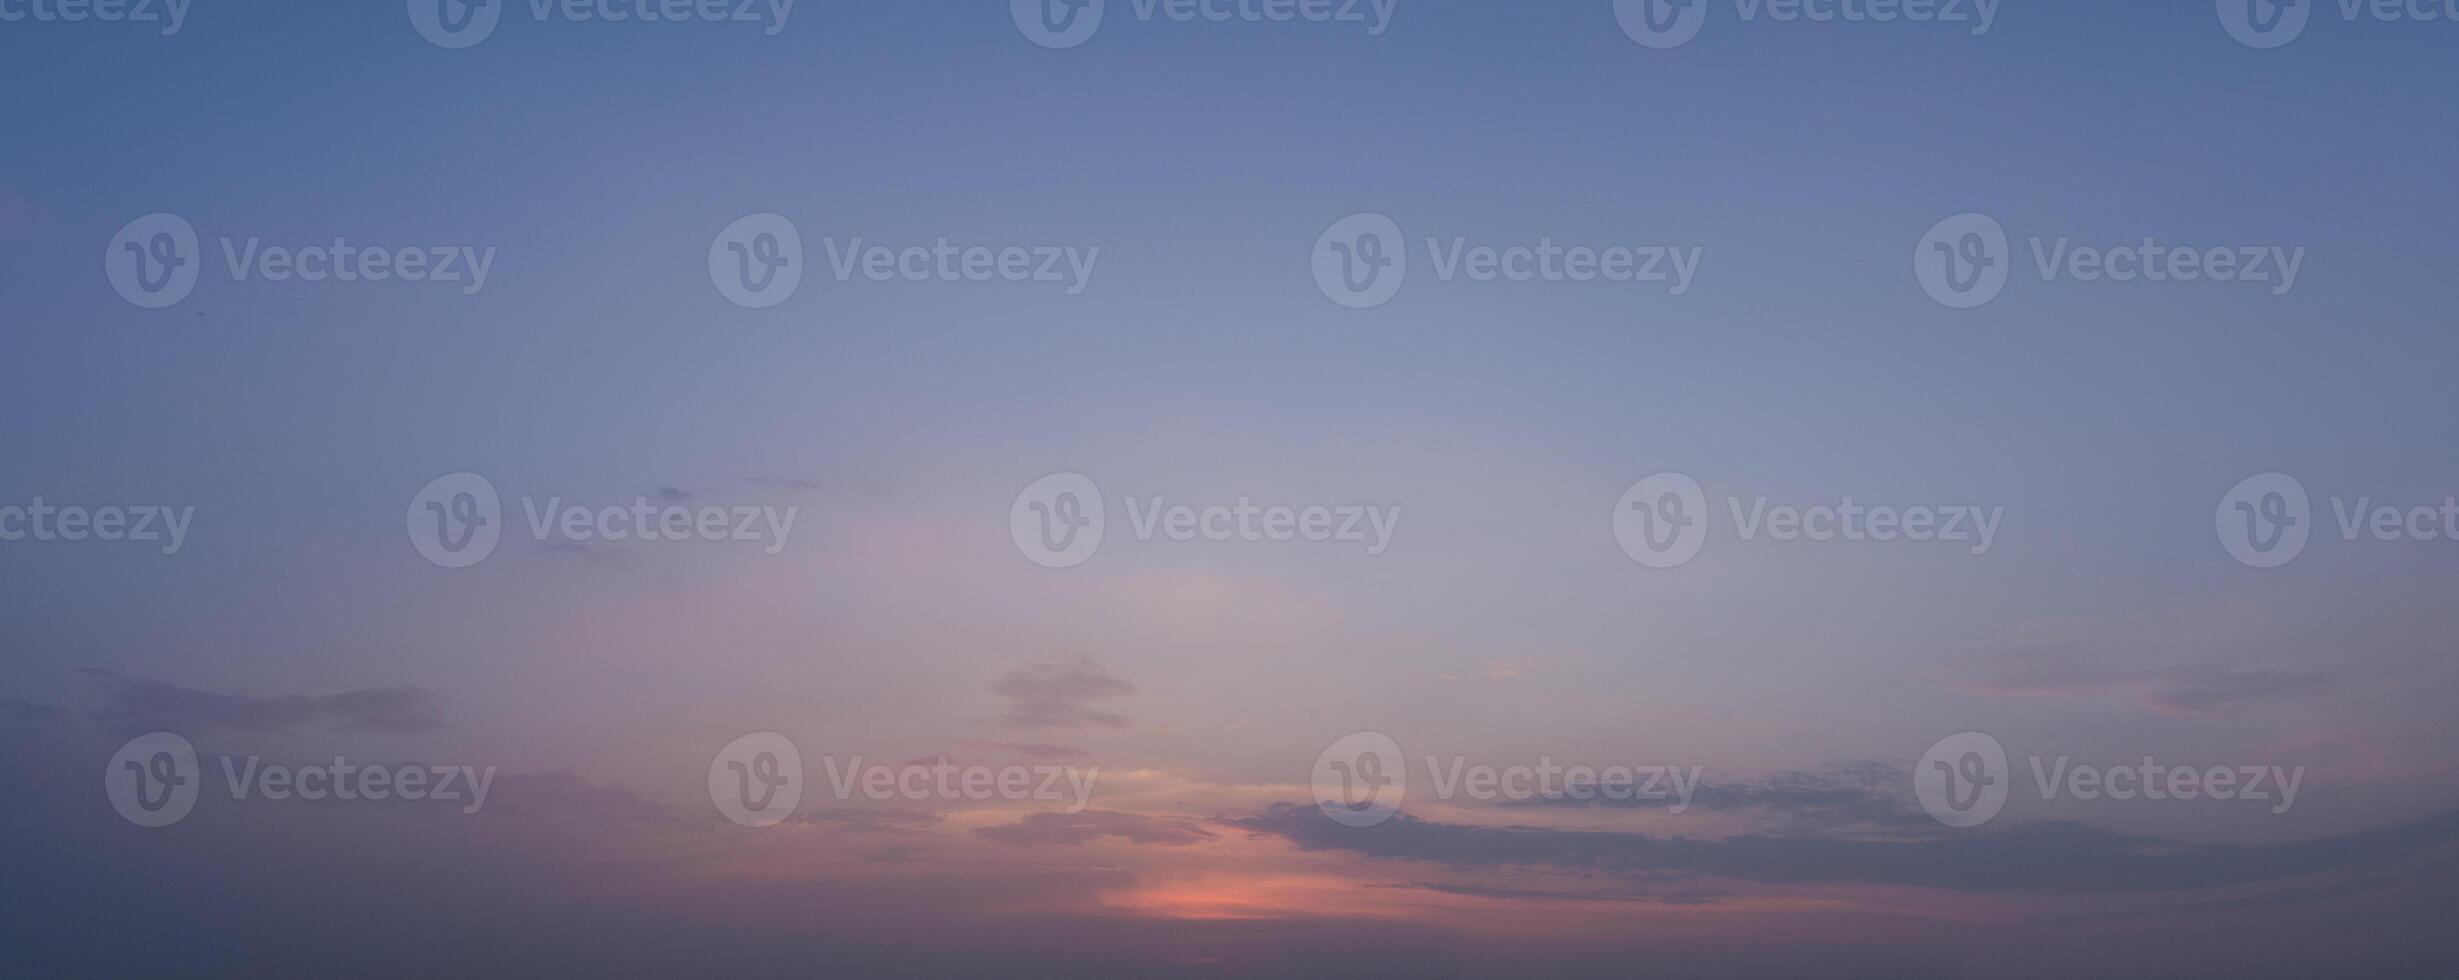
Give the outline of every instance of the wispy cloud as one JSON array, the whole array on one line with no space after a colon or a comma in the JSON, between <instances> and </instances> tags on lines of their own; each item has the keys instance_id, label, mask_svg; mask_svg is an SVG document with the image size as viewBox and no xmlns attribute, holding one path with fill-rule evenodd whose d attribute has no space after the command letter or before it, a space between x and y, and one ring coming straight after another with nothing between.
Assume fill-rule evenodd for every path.
<instances>
[{"instance_id":1,"label":"wispy cloud","mask_svg":"<svg viewBox=\"0 0 2459 980\"><path fill-rule=\"evenodd\" d=\"M447 726L436 695L419 687L401 686L361 689L326 695L295 694L267 697L213 692L124 675L102 668L81 668L79 672L102 682L109 700L91 713L98 723L122 731L170 730L191 733L215 730L239 732L292 732L314 729L343 732L416 734L440 730Z\"/></svg>"},{"instance_id":2,"label":"wispy cloud","mask_svg":"<svg viewBox=\"0 0 2459 980\"><path fill-rule=\"evenodd\" d=\"M2287 880L2332 872L2389 870L2436 849L2459 844L2459 810L2359 833L2264 845L2202 844L2131 835L2069 822L2020 825L1887 841L1798 835L1746 835L1719 839L1665 838L1630 832L1438 823L1402 814L1366 833L1335 824L1311 806L1279 803L1250 818L1224 821L1255 833L1283 838L1304 850L1340 851L1374 858L1425 861L1463 870L1523 867L1607 876L1634 883L1661 882L1672 876L1775 884L1852 883L1918 887L1980 893L2101 894L2172 892Z\"/></svg>"},{"instance_id":3,"label":"wispy cloud","mask_svg":"<svg viewBox=\"0 0 2459 980\"><path fill-rule=\"evenodd\" d=\"M1191 819L1088 809L1080 813L1035 813L1013 824L975 829L974 834L985 839L1016 845L1081 845L1104 839L1117 839L1140 845L1181 846L1200 844L1219 839L1220 835L1204 828L1200 822Z\"/></svg>"},{"instance_id":4,"label":"wispy cloud","mask_svg":"<svg viewBox=\"0 0 2459 980\"><path fill-rule=\"evenodd\" d=\"M1008 727L1027 730L1085 728L1126 729L1133 725L1127 717L1092 707L1092 703L1120 698L1136 693L1137 687L1111 674L1090 659L1081 657L1057 663L1022 667L1001 678L991 690L1009 701L1001 720Z\"/></svg>"}]
</instances>

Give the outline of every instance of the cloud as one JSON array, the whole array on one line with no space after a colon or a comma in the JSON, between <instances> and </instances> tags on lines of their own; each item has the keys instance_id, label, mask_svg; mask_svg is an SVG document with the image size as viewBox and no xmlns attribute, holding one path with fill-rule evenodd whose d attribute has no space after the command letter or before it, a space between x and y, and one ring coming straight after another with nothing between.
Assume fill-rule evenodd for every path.
<instances>
[{"instance_id":1,"label":"cloud","mask_svg":"<svg viewBox=\"0 0 2459 980\"><path fill-rule=\"evenodd\" d=\"M1023 667L1009 673L994 685L991 691L1009 700L1001 722L1012 729L1059 729L1092 727L1116 729L1131 728L1132 722L1123 716L1093 708L1088 703L1133 695L1138 688L1114 676L1086 657L1062 662Z\"/></svg>"},{"instance_id":2,"label":"cloud","mask_svg":"<svg viewBox=\"0 0 2459 980\"><path fill-rule=\"evenodd\" d=\"M974 834L988 840L1019 845L1081 845L1104 839L1114 838L1137 844L1180 846L1199 844L1219 839L1220 835L1204 828L1199 821L1184 818L1142 815L1111 811L1089 810L1078 813L1034 813L1013 824L975 829Z\"/></svg>"},{"instance_id":3,"label":"cloud","mask_svg":"<svg viewBox=\"0 0 2459 980\"><path fill-rule=\"evenodd\" d=\"M1692 876L1773 884L1852 883L1928 888L1977 893L2114 894L2170 892L2279 881L2331 872L2392 870L2430 851L2459 842L2459 810L2368 831L2274 844L2200 844L2130 835L2070 822L2044 823L1931 834L1919 839L1872 840L1793 835L1746 835L1719 839L1663 838L1628 832L1436 823L1402 814L1366 833L1336 825L1312 806L1285 803L1228 823L1258 834L1283 838L1303 850L1345 852L1373 858L1426 861L1461 870L1524 867L1603 875L1638 884Z\"/></svg>"},{"instance_id":4,"label":"cloud","mask_svg":"<svg viewBox=\"0 0 2459 980\"><path fill-rule=\"evenodd\" d=\"M1910 776L1896 767L1872 761L1834 764L1811 770L1782 771L1757 779L1702 783L1692 798L1692 809L1740 813L1757 816L1792 831L1830 836L1917 833L1925 835L1939 828L1904 790ZM1633 795L1590 793L1583 799L1565 795L1508 801L1506 807L1664 808L1665 800Z\"/></svg>"},{"instance_id":5,"label":"cloud","mask_svg":"<svg viewBox=\"0 0 2459 980\"><path fill-rule=\"evenodd\" d=\"M1045 743L999 742L974 742L959 743L969 747L1004 751L1029 758L1046 760L1089 757L1092 753L1084 749Z\"/></svg>"},{"instance_id":6,"label":"cloud","mask_svg":"<svg viewBox=\"0 0 2459 980\"><path fill-rule=\"evenodd\" d=\"M435 694L417 687L401 686L362 689L320 696L294 694L268 698L213 692L127 676L106 669L82 668L78 672L102 681L109 700L91 713L97 722L120 731L166 730L193 733L214 730L238 732L294 732L311 728L341 732L397 734L419 734L447 727Z\"/></svg>"},{"instance_id":7,"label":"cloud","mask_svg":"<svg viewBox=\"0 0 2459 980\"><path fill-rule=\"evenodd\" d=\"M2237 666L2234 653L2251 645L2260 627L2260 610L2234 606L2210 610L2189 610L2102 620L2034 625L1949 669L1950 679L1988 693L2013 696L2121 696L2167 714L2208 714L2243 706L2268 703L2332 688L2337 679L2325 672Z\"/></svg>"},{"instance_id":8,"label":"cloud","mask_svg":"<svg viewBox=\"0 0 2459 980\"><path fill-rule=\"evenodd\" d=\"M796 817L797 822L824 826L847 833L864 834L919 831L938 825L943 819L939 814L925 811L888 809L834 808L810 812Z\"/></svg>"}]
</instances>

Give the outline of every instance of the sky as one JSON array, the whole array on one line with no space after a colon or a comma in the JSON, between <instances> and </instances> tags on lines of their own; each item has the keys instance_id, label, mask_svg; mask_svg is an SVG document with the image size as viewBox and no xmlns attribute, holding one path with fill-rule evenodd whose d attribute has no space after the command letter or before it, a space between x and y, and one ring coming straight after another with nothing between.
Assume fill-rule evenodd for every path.
<instances>
[{"instance_id":1,"label":"sky","mask_svg":"<svg viewBox=\"0 0 2459 980\"><path fill-rule=\"evenodd\" d=\"M2450 452L2459 115L2448 100L2459 16L2433 3L1767 0L1000 2L135 4L135 22L63 0L0 0L0 748L0 972L10 975L739 976L2449 976L2459 952L2440 915L2459 894L2459 648L2459 457ZM423 799L309 799L285 783L368 786L366 769L459 774Z\"/></svg>"}]
</instances>

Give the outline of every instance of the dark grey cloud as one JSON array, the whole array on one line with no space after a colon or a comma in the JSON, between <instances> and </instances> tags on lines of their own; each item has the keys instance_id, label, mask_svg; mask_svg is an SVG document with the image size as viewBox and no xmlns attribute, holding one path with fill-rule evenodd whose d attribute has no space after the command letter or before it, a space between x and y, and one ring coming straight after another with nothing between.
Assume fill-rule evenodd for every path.
<instances>
[{"instance_id":1,"label":"dark grey cloud","mask_svg":"<svg viewBox=\"0 0 2459 980\"><path fill-rule=\"evenodd\" d=\"M966 742L961 744L969 747L1000 751L1040 760L1079 758L1089 757L1092 753L1086 750L1067 746L1043 743L1003 742Z\"/></svg>"},{"instance_id":2,"label":"dark grey cloud","mask_svg":"<svg viewBox=\"0 0 2459 980\"><path fill-rule=\"evenodd\" d=\"M1133 695L1138 689L1085 657L1055 663L1026 666L1008 673L991 690L1010 702L1002 716L1002 723L1015 729L1128 728L1133 723L1123 716L1093 707L1091 703Z\"/></svg>"},{"instance_id":3,"label":"dark grey cloud","mask_svg":"<svg viewBox=\"0 0 2459 980\"><path fill-rule=\"evenodd\" d=\"M1376 858L1428 861L1456 869L1544 868L1605 875L1631 881L1660 881L1665 874L1766 883L1863 883L1991 893L2100 894L2168 892L2278 881L2333 872L2384 870L2459 841L2459 810L2356 833L2275 844L2200 844L2125 834L2075 823L2059 822L1938 832L1923 838L1889 840L1755 834L1716 839L1656 837L1630 832L1435 823L1403 814L1372 828L1349 828L1325 819L1314 806L1278 804L1250 818L1224 821L1252 832L1284 838L1302 849L1346 852Z\"/></svg>"},{"instance_id":4,"label":"dark grey cloud","mask_svg":"<svg viewBox=\"0 0 2459 980\"><path fill-rule=\"evenodd\" d=\"M2085 651L2026 650L1989 656L1969 661L1957 671L1961 681L1997 693L2042 695L2113 694L2132 696L2148 706L2175 713L2206 713L2330 689L2336 679L2326 672L2238 667L2214 662L2154 667L2101 656Z\"/></svg>"},{"instance_id":5,"label":"dark grey cloud","mask_svg":"<svg viewBox=\"0 0 2459 980\"><path fill-rule=\"evenodd\" d=\"M1691 809L1727 812L1756 817L1793 832L1833 836L1928 834L1941 828L1919 808L1909 792L1910 775L1895 767L1879 762L1838 763L1816 769L1778 772L1756 779L1702 783L1691 800ZM1568 794L1503 803L1505 807L1615 808L1664 809L1666 800L1596 792L1583 799Z\"/></svg>"},{"instance_id":6,"label":"dark grey cloud","mask_svg":"<svg viewBox=\"0 0 2459 980\"><path fill-rule=\"evenodd\" d=\"M310 730L363 733L419 734L447 727L436 694L417 687L399 686L353 690L329 695L296 694L265 697L207 691L148 679L129 677L107 669L87 668L78 671L101 682L108 700L90 713L97 723L118 732L164 730L193 734L208 731L255 732L294 732Z\"/></svg>"},{"instance_id":7,"label":"dark grey cloud","mask_svg":"<svg viewBox=\"0 0 2459 980\"><path fill-rule=\"evenodd\" d=\"M1114 838L1137 844L1180 846L1199 844L1219 839L1220 835L1204 828L1200 822L1190 819L1095 810L1074 813L1035 813L1013 824L975 829L974 834L985 839L1017 845L1078 845Z\"/></svg>"},{"instance_id":8,"label":"dark grey cloud","mask_svg":"<svg viewBox=\"0 0 2459 980\"><path fill-rule=\"evenodd\" d=\"M798 815L793 819L798 822L824 826L847 833L866 834L921 831L936 826L944 820L940 814L926 811L873 808L844 808L840 807L806 812Z\"/></svg>"}]
</instances>

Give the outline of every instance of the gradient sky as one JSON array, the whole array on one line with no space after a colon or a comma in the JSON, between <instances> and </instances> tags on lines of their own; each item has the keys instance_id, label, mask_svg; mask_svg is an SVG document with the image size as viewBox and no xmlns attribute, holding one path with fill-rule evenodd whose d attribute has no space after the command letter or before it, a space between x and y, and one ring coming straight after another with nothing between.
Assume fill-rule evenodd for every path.
<instances>
[{"instance_id":1,"label":"gradient sky","mask_svg":"<svg viewBox=\"0 0 2459 980\"><path fill-rule=\"evenodd\" d=\"M1028 43L999 3L800 3L787 27L534 22L519 2L485 44L450 52L423 41L397 4L197 4L176 36L126 24L0 24L0 501L195 506L180 554L92 542L0 541L0 838L10 841L0 973L484 975L1320 975L2449 976L2459 834L2457 542L2318 540L2284 569L2247 568L2214 539L2214 506L2249 474L2290 472L2316 496L2424 505L2456 493L2457 23L2344 22L2329 2L2295 44L2260 52L2233 41L2205 3L2007 0L1984 37L1952 25L1741 22L1719 1L1698 40L1668 51L1633 44L1606 2L1400 2L1390 27L1142 22L1119 0L1092 42L1060 51ZM168 727L213 756L440 760L501 767L498 798L479 814L207 799L179 826L147 831L117 819L92 776L129 736ZM877 806L809 797L788 826L737 828L708 799L708 760L735 737L765 730L821 756L1100 765L1090 817L1038 804ZM1336 737L1387 732L1413 757L1701 765L1710 788L1691 811L1412 799L1392 824L1342 829L1312 807L1309 767ZM404 539L403 507L430 479L460 470L520 495L613 505L641 497L802 508L783 552L708 543L553 548L516 536L474 569L435 568ZM1922 814L1908 776L1934 741L1971 729L2023 756L2307 766L2297 806L2016 799L1989 826L1953 831ZM2041 281L2021 245L2007 292L1977 311L1933 303L1907 260L1933 222L1977 210L2024 238L2306 248L2297 286ZM1995 548L1734 540L1723 498L2003 506ZM1424 237L1702 247L1693 287L1437 281ZM486 289L230 280L213 239L495 247ZM1400 507L1394 545L1134 540L1120 497ZM828 279L828 238L1101 248L1090 287ZM1625 486L1664 470L1694 476L1716 503L1719 536L1680 569L1632 563L1607 520ZM208 241L204 281L167 311L122 303L98 261L123 223L158 210L184 215ZM1080 471L1110 496L1108 541L1080 568L1045 570L1017 553L1005 516L1028 483ZM1350 311L1317 291L1308 256L1328 224L1372 210L1411 236L1410 281L1389 305ZM795 221L811 267L791 302L748 311L711 288L705 255L720 228L758 211Z\"/></svg>"}]
</instances>

